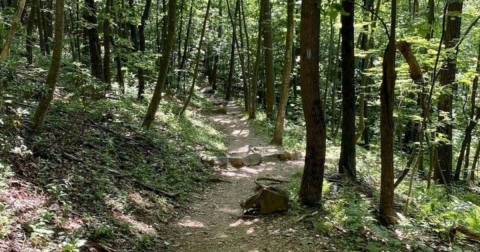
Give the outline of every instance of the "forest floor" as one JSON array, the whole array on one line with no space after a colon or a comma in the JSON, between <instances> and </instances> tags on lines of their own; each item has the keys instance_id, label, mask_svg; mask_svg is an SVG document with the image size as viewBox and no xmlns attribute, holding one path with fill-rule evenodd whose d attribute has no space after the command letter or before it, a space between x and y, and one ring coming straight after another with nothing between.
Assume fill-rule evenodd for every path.
<instances>
[{"instance_id":1,"label":"forest floor","mask_svg":"<svg viewBox=\"0 0 480 252\"><path fill-rule=\"evenodd\" d=\"M216 170L226 182L213 184L194 197L183 214L169 225L167 239L169 244L168 251L218 251L229 252L304 251L323 251L327 248L325 239L319 238L319 235L299 221L299 216L295 213L284 213L246 218L242 218L243 214L240 202L253 195L256 186L254 180L259 177L266 177L284 180L288 180L303 167L303 160L282 161L278 160L274 162L263 162L255 166L236 168L229 164L224 167L220 167ZM226 137L227 141L228 155L242 157L254 153L265 155L284 151L279 147L268 144L264 138L256 133L254 127L243 115L243 108L231 101L225 106L227 114L215 114L209 115L210 119L216 122ZM327 251L336 251L335 247L329 246Z\"/></svg>"}]
</instances>

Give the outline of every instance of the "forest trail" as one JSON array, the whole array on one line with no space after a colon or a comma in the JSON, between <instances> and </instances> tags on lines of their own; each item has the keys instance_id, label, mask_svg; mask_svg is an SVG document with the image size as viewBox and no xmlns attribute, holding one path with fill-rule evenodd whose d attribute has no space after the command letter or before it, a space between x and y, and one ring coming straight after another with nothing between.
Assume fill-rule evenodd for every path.
<instances>
[{"instance_id":1,"label":"forest trail","mask_svg":"<svg viewBox=\"0 0 480 252\"><path fill-rule=\"evenodd\" d=\"M253 195L255 186L254 179L260 177L267 177L288 180L291 175L303 167L303 159L298 161L276 162L264 162L256 166L236 168L230 165L218 168L218 172L222 178L232 183L213 183L202 192L195 196L189 204L187 210L183 213L167 227L167 251L198 252L257 252L324 251L326 247L325 242L315 235L314 231L306 228L304 223L298 222L299 216L291 212L262 216L256 218L242 219L242 210L240 206L240 202ZM280 152L279 147L269 145L262 137L255 134L254 127L242 116L243 107L231 102L226 106L227 114L213 114L209 116L226 135L229 156L245 156L253 152L262 154ZM335 251L330 247L328 251Z\"/></svg>"}]
</instances>

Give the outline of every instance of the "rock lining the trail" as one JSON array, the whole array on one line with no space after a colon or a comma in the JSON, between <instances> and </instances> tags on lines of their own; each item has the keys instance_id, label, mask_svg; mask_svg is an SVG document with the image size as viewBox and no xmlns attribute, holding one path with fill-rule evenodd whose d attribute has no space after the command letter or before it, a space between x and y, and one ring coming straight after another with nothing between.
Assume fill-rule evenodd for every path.
<instances>
[{"instance_id":1,"label":"rock lining the trail","mask_svg":"<svg viewBox=\"0 0 480 252\"><path fill-rule=\"evenodd\" d=\"M229 164L236 168L240 168L244 166L254 166L258 165L263 162L275 162L280 161L299 160L299 154L292 154L289 152L280 152L278 153L268 154L264 155L257 153L250 154L243 157L232 156L224 157L202 157L202 162L207 163L213 166L226 166Z\"/></svg>"}]
</instances>

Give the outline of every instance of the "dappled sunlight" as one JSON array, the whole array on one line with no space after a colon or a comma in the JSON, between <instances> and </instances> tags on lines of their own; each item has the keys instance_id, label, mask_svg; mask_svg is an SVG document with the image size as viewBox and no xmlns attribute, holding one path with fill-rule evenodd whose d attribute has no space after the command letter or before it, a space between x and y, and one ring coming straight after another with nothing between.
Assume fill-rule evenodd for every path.
<instances>
[{"instance_id":1,"label":"dappled sunlight","mask_svg":"<svg viewBox=\"0 0 480 252\"><path fill-rule=\"evenodd\" d=\"M152 226L145 223L137 220L132 217L133 216L123 214L123 213L118 212L114 212L113 214L115 218L116 218L127 223L132 227L139 231L140 233L144 234L157 235L156 231Z\"/></svg>"},{"instance_id":2,"label":"dappled sunlight","mask_svg":"<svg viewBox=\"0 0 480 252\"><path fill-rule=\"evenodd\" d=\"M233 223L230 224L229 227L233 227L246 226L250 226L258 222L259 222L260 219L258 218L256 218L252 220L248 220L246 221L242 219L239 219Z\"/></svg>"},{"instance_id":3,"label":"dappled sunlight","mask_svg":"<svg viewBox=\"0 0 480 252\"><path fill-rule=\"evenodd\" d=\"M178 222L179 227L180 226L185 227L199 228L203 228L206 226L203 223L195 220L190 219L190 218L191 217L187 216Z\"/></svg>"},{"instance_id":4,"label":"dappled sunlight","mask_svg":"<svg viewBox=\"0 0 480 252\"><path fill-rule=\"evenodd\" d=\"M221 208L217 210L220 212L221 212L229 214L233 216L241 214L241 212L239 208L231 209L233 208Z\"/></svg>"},{"instance_id":5,"label":"dappled sunlight","mask_svg":"<svg viewBox=\"0 0 480 252\"><path fill-rule=\"evenodd\" d=\"M256 229L252 227L250 228L246 231L247 234L250 235L254 234L255 230Z\"/></svg>"},{"instance_id":6,"label":"dappled sunlight","mask_svg":"<svg viewBox=\"0 0 480 252\"><path fill-rule=\"evenodd\" d=\"M237 137L245 137L249 135L250 131L247 129L239 129L241 130L236 130L232 131L231 135L233 135Z\"/></svg>"},{"instance_id":7,"label":"dappled sunlight","mask_svg":"<svg viewBox=\"0 0 480 252\"><path fill-rule=\"evenodd\" d=\"M223 176L224 176L232 178L246 178L250 177L249 175L245 174L240 174L236 172L228 171L223 172L219 173Z\"/></svg>"}]
</instances>

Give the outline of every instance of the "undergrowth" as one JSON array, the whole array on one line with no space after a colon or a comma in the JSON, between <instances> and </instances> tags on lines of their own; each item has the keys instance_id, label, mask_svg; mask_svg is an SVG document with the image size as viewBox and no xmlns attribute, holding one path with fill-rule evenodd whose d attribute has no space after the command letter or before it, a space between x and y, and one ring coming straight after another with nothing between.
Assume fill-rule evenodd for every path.
<instances>
[{"instance_id":1,"label":"undergrowth","mask_svg":"<svg viewBox=\"0 0 480 252\"><path fill-rule=\"evenodd\" d=\"M177 117L181 103L175 96L168 96L161 102L153 128L147 131L140 126L148 104L119 96L105 99L86 99L68 91L70 86L57 93L48 115L43 135L35 136L31 122L35 106L18 99L10 99L4 109L8 112L0 114L0 140L1 144L0 181L0 236L3 240L0 244L0 249L11 248L21 251L76 251L87 242L94 242L128 251L156 251L164 245L160 235L179 202L183 201L193 192L203 187L214 175L213 170L201 162L201 155L220 155L225 149L223 135L195 109L188 111L188 116ZM192 100L192 107L212 107L206 99L198 96Z\"/></svg>"}]
</instances>

